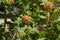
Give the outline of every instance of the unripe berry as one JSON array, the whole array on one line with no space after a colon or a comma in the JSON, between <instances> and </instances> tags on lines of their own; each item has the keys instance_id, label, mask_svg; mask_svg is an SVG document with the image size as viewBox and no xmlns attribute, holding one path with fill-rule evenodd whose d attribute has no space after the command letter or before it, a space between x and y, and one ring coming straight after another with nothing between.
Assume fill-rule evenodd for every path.
<instances>
[{"instance_id":1,"label":"unripe berry","mask_svg":"<svg viewBox=\"0 0 60 40\"><path fill-rule=\"evenodd\" d=\"M14 0L6 0L6 3L9 4L9 5L14 3Z\"/></svg>"},{"instance_id":2,"label":"unripe berry","mask_svg":"<svg viewBox=\"0 0 60 40\"><path fill-rule=\"evenodd\" d=\"M59 9L55 9L54 12L60 12Z\"/></svg>"},{"instance_id":3,"label":"unripe berry","mask_svg":"<svg viewBox=\"0 0 60 40\"><path fill-rule=\"evenodd\" d=\"M46 18L49 23L50 20L50 13L48 11L46 14Z\"/></svg>"}]
</instances>

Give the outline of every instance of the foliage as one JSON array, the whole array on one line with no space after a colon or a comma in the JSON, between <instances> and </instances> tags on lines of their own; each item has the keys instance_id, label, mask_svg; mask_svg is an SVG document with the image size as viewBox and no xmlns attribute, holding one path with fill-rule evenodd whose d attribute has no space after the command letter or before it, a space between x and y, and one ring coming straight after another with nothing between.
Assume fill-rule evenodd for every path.
<instances>
[{"instance_id":1,"label":"foliage","mask_svg":"<svg viewBox=\"0 0 60 40\"><path fill-rule=\"evenodd\" d=\"M59 6L56 2L58 1L54 0L1 0L0 4L4 13L6 13L5 18L8 18L8 15L6 14L11 14L14 16L10 16L10 18L12 22L7 22L4 24L4 23L0 25L0 40L59 40L60 38L60 13L59 15L60 11L59 13L60 9L60 4ZM5 30L6 25L5 27L3 26L6 24L8 28L6 29L8 29L7 32L5 32L6 28Z\"/></svg>"}]
</instances>

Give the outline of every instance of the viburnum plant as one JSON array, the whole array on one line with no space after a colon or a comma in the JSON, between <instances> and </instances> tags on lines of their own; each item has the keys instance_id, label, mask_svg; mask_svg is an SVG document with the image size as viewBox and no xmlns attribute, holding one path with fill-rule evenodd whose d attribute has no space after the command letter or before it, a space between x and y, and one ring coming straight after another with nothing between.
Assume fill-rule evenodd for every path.
<instances>
[{"instance_id":1,"label":"viburnum plant","mask_svg":"<svg viewBox=\"0 0 60 40\"><path fill-rule=\"evenodd\" d=\"M1 5L0 3L1 7L3 7L4 16L4 20L5 20L3 24L1 24L0 33L0 40L60 40L60 11L59 13L60 9L60 5L58 5L58 0L1 0ZM7 22L8 14L9 14L13 15L8 18L10 18L12 22Z\"/></svg>"}]
</instances>

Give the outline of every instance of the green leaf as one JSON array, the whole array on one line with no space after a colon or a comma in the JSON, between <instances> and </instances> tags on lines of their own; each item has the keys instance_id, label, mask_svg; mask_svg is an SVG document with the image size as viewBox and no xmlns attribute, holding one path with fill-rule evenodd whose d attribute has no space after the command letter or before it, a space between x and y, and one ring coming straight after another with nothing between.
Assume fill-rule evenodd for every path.
<instances>
[{"instance_id":1,"label":"green leaf","mask_svg":"<svg viewBox=\"0 0 60 40\"><path fill-rule=\"evenodd\" d=\"M55 13L53 14L52 15L52 21L54 21L58 19L58 15L59 14Z\"/></svg>"},{"instance_id":2,"label":"green leaf","mask_svg":"<svg viewBox=\"0 0 60 40\"><path fill-rule=\"evenodd\" d=\"M40 18L45 19L46 17L47 16L40 15L39 14Z\"/></svg>"},{"instance_id":3,"label":"green leaf","mask_svg":"<svg viewBox=\"0 0 60 40\"><path fill-rule=\"evenodd\" d=\"M50 0L48 1L54 2L58 1L56 0Z\"/></svg>"},{"instance_id":4,"label":"green leaf","mask_svg":"<svg viewBox=\"0 0 60 40\"><path fill-rule=\"evenodd\" d=\"M42 2L47 2L47 0L42 0Z\"/></svg>"},{"instance_id":5,"label":"green leaf","mask_svg":"<svg viewBox=\"0 0 60 40\"><path fill-rule=\"evenodd\" d=\"M58 25L57 28L60 32L60 25Z\"/></svg>"},{"instance_id":6,"label":"green leaf","mask_svg":"<svg viewBox=\"0 0 60 40\"><path fill-rule=\"evenodd\" d=\"M54 22L59 22L60 20L60 15L57 20Z\"/></svg>"},{"instance_id":7,"label":"green leaf","mask_svg":"<svg viewBox=\"0 0 60 40\"><path fill-rule=\"evenodd\" d=\"M17 40L21 40L21 38L17 38L19 39L15 39Z\"/></svg>"}]
</instances>

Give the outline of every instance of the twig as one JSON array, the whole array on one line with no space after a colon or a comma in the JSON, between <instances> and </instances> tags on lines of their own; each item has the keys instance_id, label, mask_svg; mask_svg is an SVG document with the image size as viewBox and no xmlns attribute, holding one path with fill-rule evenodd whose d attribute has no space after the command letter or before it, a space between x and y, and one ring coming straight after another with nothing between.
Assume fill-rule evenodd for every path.
<instances>
[{"instance_id":1,"label":"twig","mask_svg":"<svg viewBox=\"0 0 60 40\"><path fill-rule=\"evenodd\" d=\"M14 40L14 39L16 35L16 33L15 33L12 39L13 40Z\"/></svg>"}]
</instances>

